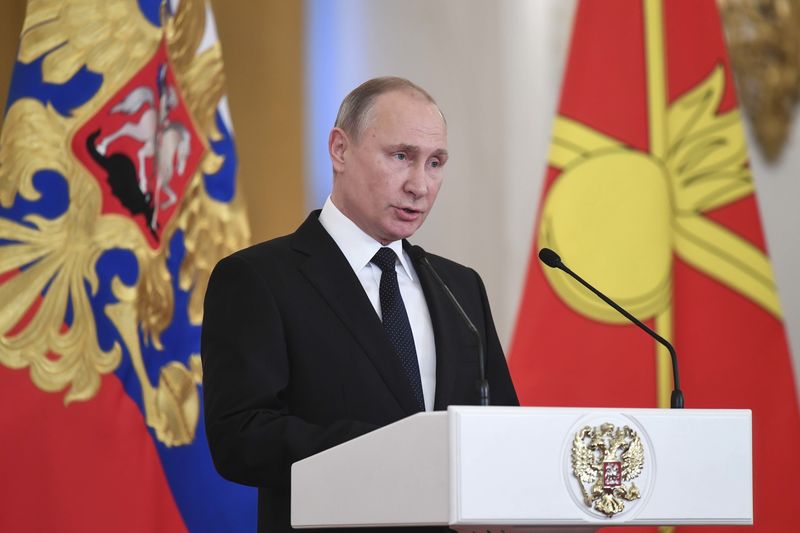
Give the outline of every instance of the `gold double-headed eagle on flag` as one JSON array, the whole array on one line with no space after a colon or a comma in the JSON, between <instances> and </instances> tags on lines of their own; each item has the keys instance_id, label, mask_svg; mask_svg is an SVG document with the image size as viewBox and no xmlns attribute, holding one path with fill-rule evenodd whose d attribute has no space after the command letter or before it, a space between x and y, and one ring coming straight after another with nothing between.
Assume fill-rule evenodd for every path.
<instances>
[{"instance_id":1,"label":"gold double-headed eagle on flag","mask_svg":"<svg viewBox=\"0 0 800 533\"><path fill-rule=\"evenodd\" d=\"M761 250L737 234L707 217L706 213L755 193L738 109L717 113L725 88L724 66L717 64L706 78L667 106L662 6L658 1L644 1L650 150L638 151L575 120L560 115L556 119L548 164L561 170L542 207L538 237L539 246L557 249L567 262L643 321L654 318L657 331L666 338L673 336L671 302L673 253L691 266L746 297L780 319L780 305L768 257ZM543 269L550 285L569 307L590 319L613 324L627 320L568 278L551 269ZM662 352L657 362L659 405L669 406L670 376L668 354Z\"/></svg>"},{"instance_id":2,"label":"gold double-headed eagle on flag","mask_svg":"<svg viewBox=\"0 0 800 533\"><path fill-rule=\"evenodd\" d=\"M34 385L47 392L66 391L64 403L91 400L101 387L101 375L115 371L124 353L118 341L106 351L100 346L89 296L97 293L99 283L96 267L99 257L109 249L129 250L136 258L140 274L131 286L115 276L110 286L117 301L101 310L118 331L141 386L146 422L154 430L159 440L170 446L191 443L199 416L198 384L202 376L199 354L192 354L186 363L175 360L161 367L158 385L150 382L142 353L142 342L162 351L161 335L176 313L172 278L167 266L170 239L178 230L184 233L185 252L178 279L180 289L191 292L187 309L189 324L200 325L202 318L202 303L210 270L219 258L244 245L250 236L238 193L231 203L215 201L204 188L203 174L216 174L225 160L207 142L222 138L215 124L215 111L224 91L221 50L218 41L196 54L209 21L205 0L182 0L176 14L168 16L162 8L162 26L157 28L145 19L135 0L100 2L31 0L28 6L17 59L26 64L42 57L42 81L63 85L83 68L102 75L103 83L93 98L64 117L50 105L29 97L17 100L8 110L0 142L0 205L10 207L17 197L34 202L41 197L32 178L40 170L54 170L66 178L70 205L62 215L52 219L33 214L26 216L23 225L0 217L0 238L11 243L0 247L0 274L17 272L0 286L0 363L14 369L28 369ZM166 43L167 57L203 148L199 165L189 179L174 215L163 229L160 246L152 247L129 216L102 212L102 193L97 181L71 151L72 140L78 130ZM68 309L72 310L73 321L67 328L63 320Z\"/></svg>"}]
</instances>

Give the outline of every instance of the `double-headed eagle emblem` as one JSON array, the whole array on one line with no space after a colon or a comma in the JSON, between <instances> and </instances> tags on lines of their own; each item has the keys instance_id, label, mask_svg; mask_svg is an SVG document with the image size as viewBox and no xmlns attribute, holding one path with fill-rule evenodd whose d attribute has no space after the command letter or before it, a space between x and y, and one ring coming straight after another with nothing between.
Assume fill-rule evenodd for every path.
<instances>
[{"instance_id":1,"label":"double-headed eagle emblem","mask_svg":"<svg viewBox=\"0 0 800 533\"><path fill-rule=\"evenodd\" d=\"M644 448L638 434L628 426L615 428L614 424L604 423L597 427L586 426L577 432L573 441L571 458L573 474L579 481L585 504L608 517L618 514L625 508L624 501L632 501L640 498L640 490L633 481L641 474L645 461Z\"/></svg>"}]
</instances>

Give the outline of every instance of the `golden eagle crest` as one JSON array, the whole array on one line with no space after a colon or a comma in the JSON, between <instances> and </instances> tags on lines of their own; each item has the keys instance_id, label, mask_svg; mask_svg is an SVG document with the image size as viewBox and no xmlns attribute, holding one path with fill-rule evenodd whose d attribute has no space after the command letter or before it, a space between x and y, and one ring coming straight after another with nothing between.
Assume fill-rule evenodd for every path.
<instances>
[{"instance_id":1,"label":"golden eagle crest","mask_svg":"<svg viewBox=\"0 0 800 533\"><path fill-rule=\"evenodd\" d=\"M612 423L604 423L596 427L586 426L576 433L572 446L571 460L573 475L578 479L585 505L611 518L625 509L624 501L632 501L640 498L640 490L633 481L642 473L645 461L644 448L639 435L628 426L616 428Z\"/></svg>"}]
</instances>

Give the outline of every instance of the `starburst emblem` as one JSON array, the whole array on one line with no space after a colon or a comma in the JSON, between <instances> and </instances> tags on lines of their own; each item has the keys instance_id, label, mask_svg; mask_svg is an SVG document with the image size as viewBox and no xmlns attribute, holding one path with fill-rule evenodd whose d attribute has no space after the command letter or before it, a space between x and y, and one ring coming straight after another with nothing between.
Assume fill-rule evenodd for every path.
<instances>
[{"instance_id":1,"label":"starburst emblem","mask_svg":"<svg viewBox=\"0 0 800 533\"><path fill-rule=\"evenodd\" d=\"M689 89L669 101L667 95L666 49L663 34L663 10L660 2L644 2L647 122L647 146L631 146L599 126L563 114L556 117L548 163L558 173L549 188L542 209L537 238L538 246L557 249L575 268L641 320L652 320L660 336L673 339L673 270L676 258L754 303L778 319L782 316L777 291L768 255L755 244L714 218L715 211L753 196L754 186L749 166L739 110L722 106L727 87L724 63L716 64ZM609 324L622 324L627 320L572 280L551 269L543 268L543 275L559 298L572 310L593 321ZM664 349L657 361L659 406L669 406L671 365Z\"/></svg>"}]
</instances>

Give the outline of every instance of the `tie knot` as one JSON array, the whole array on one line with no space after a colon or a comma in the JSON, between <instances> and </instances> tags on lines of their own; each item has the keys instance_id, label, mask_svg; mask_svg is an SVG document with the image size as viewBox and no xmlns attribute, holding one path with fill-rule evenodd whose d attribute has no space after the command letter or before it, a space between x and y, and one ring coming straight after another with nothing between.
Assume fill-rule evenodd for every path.
<instances>
[{"instance_id":1,"label":"tie knot","mask_svg":"<svg viewBox=\"0 0 800 533\"><path fill-rule=\"evenodd\" d=\"M382 272L394 271L397 257L396 253L391 248L383 247L372 257L371 262L380 268Z\"/></svg>"}]
</instances>

